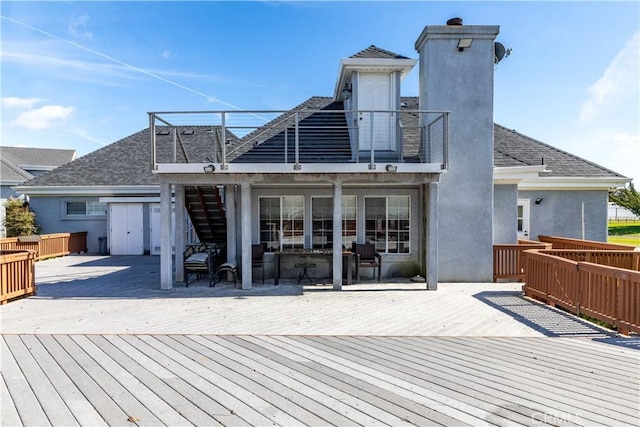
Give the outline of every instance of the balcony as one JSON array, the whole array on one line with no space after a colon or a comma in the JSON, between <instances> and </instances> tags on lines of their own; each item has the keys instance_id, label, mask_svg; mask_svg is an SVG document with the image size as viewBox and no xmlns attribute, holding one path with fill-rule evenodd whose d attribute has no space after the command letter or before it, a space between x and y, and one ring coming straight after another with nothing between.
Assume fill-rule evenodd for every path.
<instances>
[{"instance_id":1,"label":"balcony","mask_svg":"<svg viewBox=\"0 0 640 427\"><path fill-rule=\"evenodd\" d=\"M149 113L152 170L157 173L214 173L219 174L250 173L441 173L448 168L448 112L401 109L380 111L362 110L342 110L342 104L329 103L320 107L305 105L291 111L232 111L164 112Z\"/></svg>"}]
</instances>

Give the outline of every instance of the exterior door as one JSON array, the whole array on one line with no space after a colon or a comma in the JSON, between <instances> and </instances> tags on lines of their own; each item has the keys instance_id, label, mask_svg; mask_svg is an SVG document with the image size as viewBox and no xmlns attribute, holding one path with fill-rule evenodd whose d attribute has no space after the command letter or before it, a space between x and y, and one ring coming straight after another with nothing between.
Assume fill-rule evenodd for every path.
<instances>
[{"instance_id":1,"label":"exterior door","mask_svg":"<svg viewBox=\"0 0 640 427\"><path fill-rule=\"evenodd\" d=\"M161 227L160 204L155 203L150 205L150 255L160 255L161 247ZM175 206L172 204L171 226L171 230L175 230ZM175 253L175 232L171 232L171 238L172 252Z\"/></svg>"},{"instance_id":2,"label":"exterior door","mask_svg":"<svg viewBox=\"0 0 640 427\"><path fill-rule=\"evenodd\" d=\"M143 255L144 251L143 230L143 205L140 203L111 203L109 209L110 231L109 239L111 255Z\"/></svg>"},{"instance_id":3,"label":"exterior door","mask_svg":"<svg viewBox=\"0 0 640 427\"><path fill-rule=\"evenodd\" d=\"M395 150L395 141L393 137L395 129L393 118L394 114L390 113L362 111L358 113L359 123L359 150L366 151L371 149L372 137L375 150ZM360 73L358 83L358 110L383 110L387 111L392 110L392 74L386 73Z\"/></svg>"},{"instance_id":4,"label":"exterior door","mask_svg":"<svg viewBox=\"0 0 640 427\"><path fill-rule=\"evenodd\" d=\"M519 199L517 207L517 235L518 239L530 239L530 200L526 199Z\"/></svg>"}]
</instances>

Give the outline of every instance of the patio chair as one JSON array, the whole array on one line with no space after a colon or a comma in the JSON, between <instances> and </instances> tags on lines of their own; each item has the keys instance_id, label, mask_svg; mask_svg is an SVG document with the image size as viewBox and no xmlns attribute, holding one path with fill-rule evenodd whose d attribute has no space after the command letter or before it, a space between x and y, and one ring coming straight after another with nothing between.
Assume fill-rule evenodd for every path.
<instances>
[{"instance_id":1,"label":"patio chair","mask_svg":"<svg viewBox=\"0 0 640 427\"><path fill-rule=\"evenodd\" d=\"M262 272L262 282L264 285L264 258L265 246L262 244L252 244L252 268L261 268Z\"/></svg>"},{"instance_id":2,"label":"patio chair","mask_svg":"<svg viewBox=\"0 0 640 427\"><path fill-rule=\"evenodd\" d=\"M208 277L210 286L214 286L214 277L220 254L219 248L211 244L205 243L198 243L200 244L188 245L183 254L184 259L183 263L184 277L186 287L189 287L189 280L190 276L196 275L196 277L191 283L196 280L200 280L203 275Z\"/></svg>"},{"instance_id":3,"label":"patio chair","mask_svg":"<svg viewBox=\"0 0 640 427\"><path fill-rule=\"evenodd\" d=\"M356 255L356 260L355 265L356 267L357 281L360 282L360 268L373 268L373 277L375 280L376 274L375 270L377 267L378 273L378 283L380 282L381 268L381 255L377 253L374 244L361 244L353 243L352 250Z\"/></svg>"}]
</instances>

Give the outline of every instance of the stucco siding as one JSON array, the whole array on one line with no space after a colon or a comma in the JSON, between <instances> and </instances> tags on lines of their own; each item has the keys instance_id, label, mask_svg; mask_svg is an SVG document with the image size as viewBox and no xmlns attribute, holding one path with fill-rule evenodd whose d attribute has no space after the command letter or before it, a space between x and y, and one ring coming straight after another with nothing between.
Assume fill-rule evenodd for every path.
<instances>
[{"instance_id":1,"label":"stucco siding","mask_svg":"<svg viewBox=\"0 0 640 427\"><path fill-rule=\"evenodd\" d=\"M531 238L537 239L539 235L551 235L574 238L582 238L582 206L584 202L584 225L585 233L584 238L588 240L607 241L607 215L608 191L520 191L518 198L530 200L531 212L530 210ZM542 199L539 204L534 203L536 199Z\"/></svg>"},{"instance_id":2,"label":"stucco siding","mask_svg":"<svg viewBox=\"0 0 640 427\"><path fill-rule=\"evenodd\" d=\"M71 218L65 215L65 201L78 201L97 200L97 198L77 197L50 197L30 196L30 207L36 214L36 220L40 228L40 234L77 232L87 231L87 245L89 253L99 253L99 242L97 238L108 235L107 228L107 216L92 218L83 215L81 218Z\"/></svg>"},{"instance_id":3,"label":"stucco siding","mask_svg":"<svg viewBox=\"0 0 640 427\"><path fill-rule=\"evenodd\" d=\"M517 240L517 203L518 193L516 184L510 185L495 185L494 188L494 244L514 244Z\"/></svg>"}]
</instances>

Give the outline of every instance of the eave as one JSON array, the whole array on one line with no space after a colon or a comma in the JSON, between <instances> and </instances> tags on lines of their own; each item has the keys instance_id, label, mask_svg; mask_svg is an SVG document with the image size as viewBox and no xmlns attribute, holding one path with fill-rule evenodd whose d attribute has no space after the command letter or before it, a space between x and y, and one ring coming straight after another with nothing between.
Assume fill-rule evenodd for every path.
<instances>
[{"instance_id":1,"label":"eave","mask_svg":"<svg viewBox=\"0 0 640 427\"><path fill-rule=\"evenodd\" d=\"M622 187L633 179L624 177L539 177L537 178L524 180L518 184L518 190L524 191L531 190L607 190Z\"/></svg>"},{"instance_id":2,"label":"eave","mask_svg":"<svg viewBox=\"0 0 640 427\"><path fill-rule=\"evenodd\" d=\"M160 192L160 184L156 185L142 185L138 186L134 185L112 186L20 186L14 187L14 191L24 193L33 196L57 196L61 195L74 196L109 196L127 194L135 195L146 194L154 194Z\"/></svg>"},{"instance_id":3,"label":"eave","mask_svg":"<svg viewBox=\"0 0 640 427\"><path fill-rule=\"evenodd\" d=\"M494 167L493 179L495 184L499 185L514 184L518 184L525 180L533 180L538 178L540 172L545 171L545 165L539 165L537 166L524 166L502 167Z\"/></svg>"}]
</instances>

